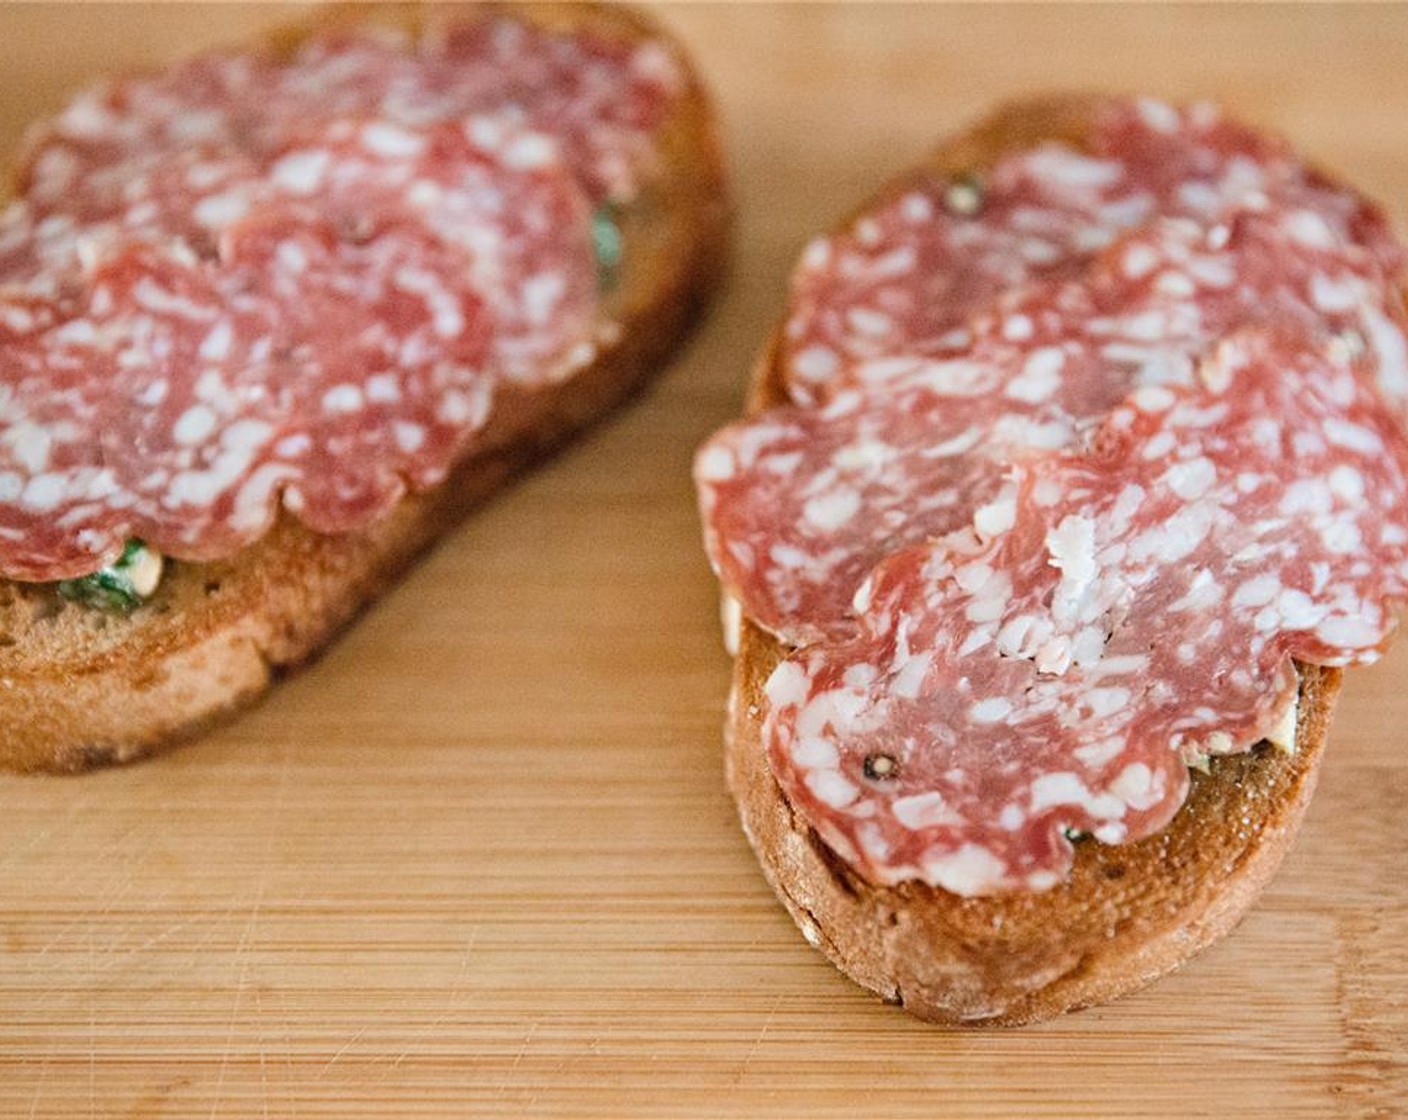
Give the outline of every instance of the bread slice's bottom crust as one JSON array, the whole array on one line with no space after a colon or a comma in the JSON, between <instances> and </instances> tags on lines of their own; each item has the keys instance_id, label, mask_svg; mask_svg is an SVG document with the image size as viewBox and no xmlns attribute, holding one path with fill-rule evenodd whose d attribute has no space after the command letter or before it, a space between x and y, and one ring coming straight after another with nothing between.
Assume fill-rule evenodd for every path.
<instances>
[{"instance_id":1,"label":"bread slice's bottom crust","mask_svg":"<svg viewBox=\"0 0 1408 1120\"><path fill-rule=\"evenodd\" d=\"M1251 753L1215 759L1208 774L1194 773L1189 799L1165 831L1142 841L1116 847L1082 840L1068 881L1049 891L967 899L915 882L884 888L867 883L828 848L785 798L772 773L761 739L764 682L787 650L747 620L740 635L727 729L727 773L746 834L774 890L808 939L854 981L925 1020L955 1024L1021 1025L1117 998L1153 982L1230 930L1246 912L1284 858L1314 791L1331 712L1341 684L1341 671L1301 665L1296 752L1289 754L1263 744Z\"/></svg>"}]
</instances>

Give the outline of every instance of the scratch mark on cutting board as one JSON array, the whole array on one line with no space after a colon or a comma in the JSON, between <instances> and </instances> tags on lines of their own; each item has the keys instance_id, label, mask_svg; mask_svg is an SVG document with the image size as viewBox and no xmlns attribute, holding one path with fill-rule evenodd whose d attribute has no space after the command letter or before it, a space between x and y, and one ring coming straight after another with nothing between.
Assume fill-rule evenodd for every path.
<instances>
[{"instance_id":1,"label":"scratch mark on cutting board","mask_svg":"<svg viewBox=\"0 0 1408 1120\"><path fill-rule=\"evenodd\" d=\"M248 916L235 949L234 960L238 965L236 985L227 1027L221 1062L214 1090L210 1117L216 1116L221 1102L224 1083L233 1050L236 1028L248 985L250 968L250 946L261 917L267 884L267 865L262 859L256 893L250 908Z\"/></svg>"},{"instance_id":2,"label":"scratch mark on cutting board","mask_svg":"<svg viewBox=\"0 0 1408 1120\"><path fill-rule=\"evenodd\" d=\"M50 995L75 991L79 985L85 990L91 988L96 981L152 948L160 944L201 919L203 914L193 913L171 923L133 947L117 952L106 950L101 963L97 963L96 954L90 955L90 968L80 979L71 975L69 962L65 960L54 961L43 971L58 977L62 981L38 990L40 995ZM40 951L39 957L51 950L62 937L61 933ZM29 973L41 972L30 962Z\"/></svg>"},{"instance_id":3,"label":"scratch mark on cutting board","mask_svg":"<svg viewBox=\"0 0 1408 1120\"><path fill-rule=\"evenodd\" d=\"M322 1080L338 1061L342 1059L345 1055L368 1031L370 1025L364 1024L355 1031L347 1040L329 1059L315 1076L314 1081Z\"/></svg>"},{"instance_id":4,"label":"scratch mark on cutting board","mask_svg":"<svg viewBox=\"0 0 1408 1120\"><path fill-rule=\"evenodd\" d=\"M213 1092L210 1115L213 1119L218 1113L222 1100L224 1084L234 1049L236 1031L249 982L252 956L251 947L262 918L272 860L274 841L279 829L273 827L266 829L257 864L257 880L247 919L235 949L233 960L239 967L219 1070ZM281 822L288 786L287 756L280 751L279 781L271 801L269 821ZM260 1028L258 1035L259 1057L264 1090L263 1103L266 1114L268 1105L267 1078L263 1078L266 1059L263 1032ZM262 999L255 992L256 1012L262 1007Z\"/></svg>"},{"instance_id":5,"label":"scratch mark on cutting board","mask_svg":"<svg viewBox=\"0 0 1408 1120\"><path fill-rule=\"evenodd\" d=\"M29 1113L29 1120L35 1120L38 1114L38 1109L49 1073L49 1064L47 1059L41 1059L39 1078L36 1083Z\"/></svg>"},{"instance_id":6,"label":"scratch mark on cutting board","mask_svg":"<svg viewBox=\"0 0 1408 1120\"><path fill-rule=\"evenodd\" d=\"M95 800L91 795L86 793L71 804L68 809L54 819L45 821L45 825L32 831L24 842L8 844L5 853L0 859L0 873L8 874L41 845L56 838L72 827L77 819ZM76 865L75 872L79 869Z\"/></svg>"},{"instance_id":7,"label":"scratch mark on cutting board","mask_svg":"<svg viewBox=\"0 0 1408 1120\"><path fill-rule=\"evenodd\" d=\"M429 1023L414 1032L409 1043L405 1046L391 1063L390 1070L398 1068L412 1052L420 1042L427 1038L454 1013L460 1009L468 990L464 983L471 957L482 927L476 924L471 930L461 954L458 966L451 984L448 999L442 1011Z\"/></svg>"},{"instance_id":8,"label":"scratch mark on cutting board","mask_svg":"<svg viewBox=\"0 0 1408 1120\"><path fill-rule=\"evenodd\" d=\"M259 1060L261 1091L262 1115L268 1120L269 1114L269 1084L264 1031L262 1025L264 1021L264 1014L262 993L261 989L256 989L255 995L256 1013L256 1019L261 1024L259 1034Z\"/></svg>"},{"instance_id":9,"label":"scratch mark on cutting board","mask_svg":"<svg viewBox=\"0 0 1408 1120\"><path fill-rule=\"evenodd\" d=\"M734 1078L735 1084L741 1082L749 1065L757 1053L774 1022L785 997L780 993L773 1002L767 1016L744 1058Z\"/></svg>"},{"instance_id":10,"label":"scratch mark on cutting board","mask_svg":"<svg viewBox=\"0 0 1408 1120\"><path fill-rule=\"evenodd\" d=\"M498 1092L502 1094L509 1088L510 1082L520 1066L537 1032L540 1021L535 1018L531 1023L499 1088Z\"/></svg>"},{"instance_id":11,"label":"scratch mark on cutting board","mask_svg":"<svg viewBox=\"0 0 1408 1120\"><path fill-rule=\"evenodd\" d=\"M105 845L105 862L123 867L127 873L124 879L110 875L104 877L100 894L91 899L94 908L80 911L58 927L53 934L32 956L28 966L30 972L73 933L80 931L87 935L84 944L89 952L90 965L96 967L96 948L92 941L94 922L110 916L116 902L129 893L133 878L130 869L130 861L141 842L137 828L127 828ZM72 860L67 871L46 883L47 889L55 894L91 872L91 867L80 860ZM56 968L63 970L67 967L61 962Z\"/></svg>"}]
</instances>

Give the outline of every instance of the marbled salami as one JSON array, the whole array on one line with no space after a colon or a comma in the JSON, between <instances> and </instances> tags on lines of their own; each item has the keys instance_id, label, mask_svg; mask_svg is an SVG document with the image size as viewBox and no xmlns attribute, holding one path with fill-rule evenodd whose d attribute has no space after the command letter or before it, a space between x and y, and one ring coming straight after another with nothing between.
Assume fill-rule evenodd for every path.
<instances>
[{"instance_id":1,"label":"marbled salami","mask_svg":"<svg viewBox=\"0 0 1408 1120\"><path fill-rule=\"evenodd\" d=\"M132 535L179 559L223 557L261 536L282 504L318 531L352 530L383 514L407 488L439 483L489 417L497 384L546 385L590 361L599 324L591 215L600 202L629 200L651 168L653 135L681 81L666 48L551 34L511 19L439 25L417 43L393 34L330 32L310 40L292 57L223 53L85 93L29 139L20 198L0 214L0 572L13 579L48 580L84 575L114 557Z\"/></svg>"},{"instance_id":2,"label":"marbled salami","mask_svg":"<svg viewBox=\"0 0 1408 1120\"><path fill-rule=\"evenodd\" d=\"M1378 356L1402 341L1399 297L1372 256L1355 246L1297 236L1294 227L1327 228L1313 212L1228 211L1222 224L1210 231L1186 219L1156 219L1119 237L1075 276L1032 281L1002 294L966 321L967 349L946 356L900 355L867 361L857 377L875 379L834 393L825 406L780 408L724 431L701 451L697 471L711 554L722 579L757 622L795 644L852 630L851 597L869 569L889 551L949 531L969 519L995 493L1010 463L1068 446L1138 385L1189 384L1198 361L1225 333L1257 323L1296 328L1351 358L1367 377L1398 378Z\"/></svg>"},{"instance_id":3,"label":"marbled salami","mask_svg":"<svg viewBox=\"0 0 1408 1120\"><path fill-rule=\"evenodd\" d=\"M1245 750L1268 733L1295 698L1298 683L1291 658L1337 666L1369 660L1382 648L1395 624L1388 605L1408 595L1408 442L1384 401L1344 364L1275 333L1251 332L1229 336L1203 364L1195 387L1140 389L1106 419L1089 450L1060 454L1014 468L998 500L1005 514L886 557L857 594L861 631L853 640L807 646L770 677L764 738L783 789L834 848L879 883L917 877L962 895L1054 886L1071 864L1070 829L1120 844L1162 829L1185 799L1188 763L1208 754Z\"/></svg>"},{"instance_id":4,"label":"marbled salami","mask_svg":"<svg viewBox=\"0 0 1408 1120\"><path fill-rule=\"evenodd\" d=\"M1096 105L1082 150L1052 141L1002 159L981 178L944 179L927 172L840 232L809 245L794 276L781 358L792 397L802 404L821 402L850 386L880 383L917 361L964 353L973 343L967 320L1009 290L1029 282L1073 276L1122 235L1161 218L1182 218L1210 231L1223 227L1238 213L1263 210L1287 216L1305 240L1332 244L1365 259L1367 273L1395 274L1403 254L1377 207L1308 169L1283 143L1228 121L1208 104L1179 110L1148 99L1134 102L1108 101ZM1408 406L1408 361L1394 339L1382 339L1395 348L1381 356L1386 381Z\"/></svg>"},{"instance_id":5,"label":"marbled salami","mask_svg":"<svg viewBox=\"0 0 1408 1120\"><path fill-rule=\"evenodd\" d=\"M1226 122L1210 109L1111 102L1099 106L1085 151L1049 142L998 160L984 181L913 182L841 233L809 247L796 277L779 358L792 400L723 430L700 450L696 471L711 563L746 615L797 649L768 681L764 739L786 795L837 851L877 883L916 878L964 894L1051 887L1070 865L1069 830L1117 844L1161 829L1184 799L1189 761L1248 748L1287 715L1297 684L1291 660L1348 665L1377 655L1408 584L1408 388L1400 250L1373 205L1303 166L1283 145Z\"/></svg>"}]
</instances>

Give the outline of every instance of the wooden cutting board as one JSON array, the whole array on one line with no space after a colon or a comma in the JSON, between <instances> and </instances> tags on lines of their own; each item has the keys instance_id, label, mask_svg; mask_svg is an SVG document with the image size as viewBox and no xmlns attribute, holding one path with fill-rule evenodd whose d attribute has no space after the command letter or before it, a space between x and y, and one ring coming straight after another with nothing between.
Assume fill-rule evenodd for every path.
<instances>
[{"instance_id":1,"label":"wooden cutting board","mask_svg":"<svg viewBox=\"0 0 1408 1120\"><path fill-rule=\"evenodd\" d=\"M465 525L325 659L244 720L165 760L79 779L0 779L0 1117L926 1116L963 1117L1173 1116L1380 1117L1408 1115L1408 809L1408 647L1351 679L1319 794L1290 860L1242 929L1177 975L1124 1002L1031 1030L966 1034L927 1027L861 993L806 946L759 876L722 785L719 736L729 665L717 642L714 586L699 550L688 468L692 447L737 409L748 360L779 308L788 268L806 239L938 136L1006 96L1059 87L1146 89L1178 97L1217 96L1246 117L1275 126L1384 201L1408 231L1408 8L735 8L686 7L662 13L695 49L724 109L741 217L733 282L696 340L650 395ZM8 150L25 122L96 71L137 66L250 30L287 14L258 8L24 8L0 7L0 139Z\"/></svg>"}]
</instances>

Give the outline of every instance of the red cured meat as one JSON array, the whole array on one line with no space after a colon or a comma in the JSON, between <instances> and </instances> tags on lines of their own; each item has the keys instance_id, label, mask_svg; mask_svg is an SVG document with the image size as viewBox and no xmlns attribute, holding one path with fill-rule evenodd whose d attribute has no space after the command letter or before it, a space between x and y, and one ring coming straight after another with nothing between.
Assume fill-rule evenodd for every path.
<instances>
[{"instance_id":1,"label":"red cured meat","mask_svg":"<svg viewBox=\"0 0 1408 1120\"><path fill-rule=\"evenodd\" d=\"M1064 278L1079 272L1120 235L1158 217L1182 217L1212 231L1237 213L1266 208L1287 215L1307 212L1305 236L1332 242L1362 256L1374 272L1395 273L1403 257L1378 208L1307 169L1284 144L1222 119L1210 105L1179 111L1161 103L1110 101L1094 112L1088 153L1051 142L1002 159L986 176L979 203L967 185L923 175L886 205L857 219L843 233L818 240L807 249L793 280L782 358L792 397L801 404L820 402L854 384L872 383L892 361L964 352L973 342L965 321L1005 291L1035 280ZM1397 346L1380 358L1397 398L1408 403L1408 357Z\"/></svg>"},{"instance_id":2,"label":"red cured meat","mask_svg":"<svg viewBox=\"0 0 1408 1120\"><path fill-rule=\"evenodd\" d=\"M1183 804L1190 761L1249 748L1288 716L1298 687L1291 659L1334 666L1372 660L1385 644L1408 583L1408 370L1400 278L1403 255L1373 205L1305 168L1281 145L1222 121L1211 109L1108 103L1096 115L1093 150L1080 156L1053 143L998 161L980 205L953 183L922 183L808 250L796 278L783 351L793 402L728 427L700 450L695 469L711 562L746 615L797 648L768 680L763 732L773 769L790 801L841 856L876 883L918 879L963 894L1052 887L1070 868L1069 829L1115 844L1157 832Z\"/></svg>"},{"instance_id":3,"label":"red cured meat","mask_svg":"<svg viewBox=\"0 0 1408 1120\"><path fill-rule=\"evenodd\" d=\"M487 420L497 383L547 384L571 375L594 355L598 277L589 223L594 198L629 198L650 168L652 136L681 80L666 48L561 37L494 18L465 29L441 28L416 45L393 36L332 34L311 40L289 63L259 55L209 55L161 75L112 84L82 96L30 141L23 198L0 214L0 572L13 579L49 580L86 574L115 556L132 535L179 559L226 556L263 534L282 503L317 531L352 530L383 514L407 488L437 484Z\"/></svg>"},{"instance_id":4,"label":"red cured meat","mask_svg":"<svg viewBox=\"0 0 1408 1120\"><path fill-rule=\"evenodd\" d=\"M415 131L372 122L339 122L271 159L268 173L216 194L222 219L205 257L178 235L146 245L116 239L93 247L74 314L31 342L41 349L38 370L0 411L9 434L42 428L35 407L63 408L68 386L45 375L51 349L81 356L92 383L82 385L87 422L47 427L48 454L69 440L84 457L78 475L42 454L0 443L0 465L21 476L16 500L0 505L0 525L18 543L2 555L7 574L28 579L80 574L135 535L177 558L205 559L228 554L265 532L281 495L307 524L325 532L354 528L383 513L410 484L425 487L439 481L488 415L495 377L552 380L582 361L595 307L595 272L584 200L549 145L491 118ZM488 130L496 148L480 148L468 135Z\"/></svg>"},{"instance_id":5,"label":"red cured meat","mask_svg":"<svg viewBox=\"0 0 1408 1120\"><path fill-rule=\"evenodd\" d=\"M710 551L721 577L756 621L795 644L852 631L851 598L870 568L889 552L964 524L995 493L1010 463L1066 447L1137 385L1190 383L1197 360L1227 332L1251 324L1293 325L1352 356L1368 378L1383 368L1362 340L1378 335L1401 342L1399 297L1370 255L1354 246L1294 236L1297 224L1314 224L1313 213L1232 213L1216 234L1183 219L1161 219L1122 236L1075 278L1033 282L1003 295L967 322L968 348L943 357L903 356L871 361L857 373L861 386L836 394L824 408L778 408L719 433L700 453L697 472Z\"/></svg>"},{"instance_id":6,"label":"red cured meat","mask_svg":"<svg viewBox=\"0 0 1408 1120\"><path fill-rule=\"evenodd\" d=\"M22 182L31 198L73 206L65 196L75 187L109 202L122 196L126 181L141 178L194 147L259 154L282 148L291 132L342 118L373 118L413 129L482 114L505 114L522 127L552 136L563 146L564 156L593 199L629 200L655 164L653 134L684 85L683 70L667 46L661 42L625 43L592 36L562 36L507 18L437 20L432 11L427 32L419 41L392 29L331 31L312 37L286 62L264 53L210 53L161 73L98 86L74 99L66 111L31 138Z\"/></svg>"},{"instance_id":7,"label":"red cured meat","mask_svg":"<svg viewBox=\"0 0 1408 1120\"><path fill-rule=\"evenodd\" d=\"M886 558L860 592L862 632L852 640L808 646L780 665L769 681L764 738L785 793L836 850L879 883L917 877L965 896L1016 887L1044 890L1065 877L1072 855L1066 828L1115 844L1151 835L1167 823L1186 796L1188 759L1245 749L1268 733L1296 695L1292 659L1337 666L1369 660L1382 649L1395 623L1389 607L1408 594L1408 442L1384 402L1349 369L1285 337L1257 332L1232 336L1202 366L1197 387L1140 389L1104 422L1092 450L1058 455L1015 469L1003 499L1009 514Z\"/></svg>"}]
</instances>

